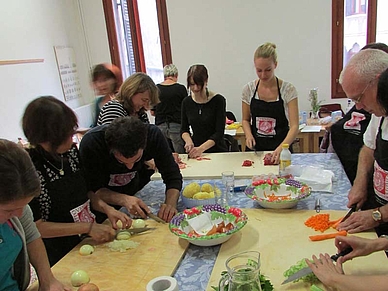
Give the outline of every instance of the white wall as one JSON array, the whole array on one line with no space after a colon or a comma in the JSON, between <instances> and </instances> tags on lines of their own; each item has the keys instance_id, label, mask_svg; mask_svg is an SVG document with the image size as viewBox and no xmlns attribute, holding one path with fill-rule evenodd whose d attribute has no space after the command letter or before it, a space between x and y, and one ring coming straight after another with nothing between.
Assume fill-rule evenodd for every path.
<instances>
[{"instance_id":1,"label":"white wall","mask_svg":"<svg viewBox=\"0 0 388 291\"><path fill-rule=\"evenodd\" d=\"M86 52L86 46L82 31L82 25L78 7L78 1L74 0L14 0L12 1L2 1L0 5L0 17L2 21L0 28L1 41L0 52L0 60L29 59L44 59L43 63L8 65L0 66L0 76L2 92L0 96L0 137L14 140L23 135L20 121L26 105L37 96L46 95L52 95L63 101L64 99L54 53L54 46L58 45L73 46L75 53L81 85L81 92L83 97L65 103L77 112L79 108L82 113L80 117L80 126L88 126L91 122L91 111L86 104L92 102L94 95L89 86L89 69L88 56Z\"/></svg>"},{"instance_id":2,"label":"white wall","mask_svg":"<svg viewBox=\"0 0 388 291\"><path fill-rule=\"evenodd\" d=\"M331 99L331 1L305 0L294 1L282 0L246 0L242 1L230 0L198 0L194 2L187 0L167 0L167 6L173 61L177 66L180 72L179 81L185 84L186 72L193 63L204 63L209 71L209 88L224 95L227 99L227 108L235 113L238 119L241 120L241 95L242 87L248 82L256 78L253 62L253 53L258 46L268 41L277 44L278 60L278 67L276 73L279 77L294 84L299 93L299 106L301 110L309 110L308 89L315 87L319 88L319 98L326 103L342 103L345 109L346 99Z\"/></svg>"}]
</instances>

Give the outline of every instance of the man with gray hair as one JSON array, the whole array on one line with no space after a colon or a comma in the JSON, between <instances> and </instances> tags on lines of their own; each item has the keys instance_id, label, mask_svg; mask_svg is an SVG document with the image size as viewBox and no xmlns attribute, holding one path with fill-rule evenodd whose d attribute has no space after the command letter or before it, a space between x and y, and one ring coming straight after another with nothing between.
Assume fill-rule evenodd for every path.
<instances>
[{"instance_id":1,"label":"man with gray hair","mask_svg":"<svg viewBox=\"0 0 388 291\"><path fill-rule=\"evenodd\" d=\"M178 75L178 69L173 63L165 66L163 70L164 74L164 81L157 85L159 92L159 97L160 103L156 105L155 119L155 123L160 129L172 148L173 151L181 154L185 153L183 140L182 140L180 131L181 127L181 105L183 100L188 94L185 86L181 84L177 83Z\"/></svg>"},{"instance_id":2,"label":"man with gray hair","mask_svg":"<svg viewBox=\"0 0 388 291\"><path fill-rule=\"evenodd\" d=\"M388 68L388 54L380 50L372 49L367 49L361 51L352 57L340 75L340 82L344 91L348 97L355 102L357 109L363 109L373 114L372 118L367 130L364 135L364 145L360 152L357 173L353 186L348 195L348 206L357 205L357 209L361 208L367 199L367 186L369 177L373 174L373 183L376 201L373 209L366 210L353 213L348 219L339 225L339 229L354 233L370 229L375 228L379 235L383 233L387 235L388 225L384 222L388 222L388 142L388 130L387 105L382 103L381 98L378 94L378 88L383 84L379 84L380 75Z\"/></svg>"}]
</instances>

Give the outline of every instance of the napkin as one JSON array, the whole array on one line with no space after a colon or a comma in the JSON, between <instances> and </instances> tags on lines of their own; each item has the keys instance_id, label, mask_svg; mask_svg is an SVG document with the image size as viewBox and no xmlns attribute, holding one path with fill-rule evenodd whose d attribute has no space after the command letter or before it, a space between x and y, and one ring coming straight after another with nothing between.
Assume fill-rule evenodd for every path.
<instances>
[{"instance_id":1,"label":"napkin","mask_svg":"<svg viewBox=\"0 0 388 291\"><path fill-rule=\"evenodd\" d=\"M312 191L327 192L332 193L332 182L334 174L331 170L326 170L322 167L318 166L310 166L292 165L286 168L287 173L293 175L294 179L305 183L310 187L311 187Z\"/></svg>"}]
</instances>

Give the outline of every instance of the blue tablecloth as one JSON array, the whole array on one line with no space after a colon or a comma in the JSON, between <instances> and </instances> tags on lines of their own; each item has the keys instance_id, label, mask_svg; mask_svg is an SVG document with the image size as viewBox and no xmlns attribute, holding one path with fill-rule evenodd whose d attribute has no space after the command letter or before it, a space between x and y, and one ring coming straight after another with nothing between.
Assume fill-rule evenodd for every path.
<instances>
[{"instance_id":1,"label":"blue tablecloth","mask_svg":"<svg viewBox=\"0 0 388 291\"><path fill-rule=\"evenodd\" d=\"M333 193L313 192L311 196L300 201L297 206L297 209L305 209L314 210L316 198L319 198L321 203L321 209L340 210L347 210L347 195L351 187L350 183L336 154L329 153L327 154L292 154L292 165L301 165L312 166L321 165L327 170L331 170L335 175L333 181ZM193 291L206 290L209 279L220 248L220 246L208 247L201 247L190 244L188 249L174 276L178 281L180 291ZM160 203L164 200L164 185L162 180L150 182L137 196L140 198L156 212L158 211ZM257 203L249 198L242 192L234 193L234 194L229 204L241 208L261 208ZM251 179L240 179L235 181L235 185L248 185ZM222 185L221 181L209 180L194 180L201 183L209 182ZM185 208L181 200L178 204L178 211L183 211ZM187 184L194 181L192 180L183 182Z\"/></svg>"}]
</instances>

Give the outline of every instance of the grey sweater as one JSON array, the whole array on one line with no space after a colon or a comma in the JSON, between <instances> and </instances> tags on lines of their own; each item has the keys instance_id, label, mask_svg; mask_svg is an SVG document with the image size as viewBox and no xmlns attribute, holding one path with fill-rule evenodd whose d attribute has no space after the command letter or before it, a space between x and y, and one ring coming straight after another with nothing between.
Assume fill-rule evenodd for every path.
<instances>
[{"instance_id":1,"label":"grey sweater","mask_svg":"<svg viewBox=\"0 0 388 291\"><path fill-rule=\"evenodd\" d=\"M18 218L14 217L10 220L16 232L18 233L22 240L22 249L14 263L13 268L13 275L18 283L20 290L26 290L28 286L30 279L30 270L29 259L27 249L27 245L40 237L40 233L39 233L33 220L33 216L30 208L28 205L24 207L22 217Z\"/></svg>"}]
</instances>

